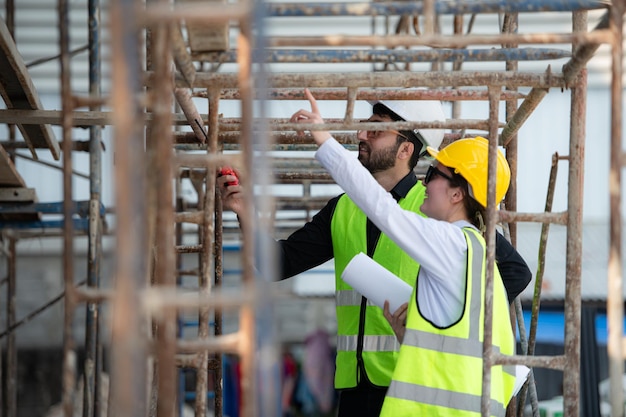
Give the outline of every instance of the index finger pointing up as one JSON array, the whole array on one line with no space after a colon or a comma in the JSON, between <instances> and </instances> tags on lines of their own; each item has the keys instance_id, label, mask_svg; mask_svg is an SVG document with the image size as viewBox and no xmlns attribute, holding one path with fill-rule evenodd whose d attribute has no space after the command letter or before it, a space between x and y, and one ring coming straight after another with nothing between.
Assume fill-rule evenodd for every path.
<instances>
[{"instance_id":1,"label":"index finger pointing up","mask_svg":"<svg viewBox=\"0 0 626 417\"><path fill-rule=\"evenodd\" d=\"M308 88L305 88L305 95L308 100L309 100L311 107L312 113L317 114L315 115L320 115L316 100Z\"/></svg>"}]
</instances>

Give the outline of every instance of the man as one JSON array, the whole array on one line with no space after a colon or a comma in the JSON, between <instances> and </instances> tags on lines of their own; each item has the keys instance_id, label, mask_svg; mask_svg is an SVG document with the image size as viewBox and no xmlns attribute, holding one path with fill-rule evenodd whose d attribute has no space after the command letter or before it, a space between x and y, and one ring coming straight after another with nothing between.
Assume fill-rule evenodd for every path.
<instances>
[{"instance_id":1,"label":"man","mask_svg":"<svg viewBox=\"0 0 626 417\"><path fill-rule=\"evenodd\" d=\"M363 252L414 287L419 265L378 229L345 194L332 198L308 223L284 240L277 241L281 279L288 278L335 258L337 327L338 327L335 388L340 391L338 416L379 416L384 398L397 360L399 344L391 327L385 318L382 309L370 303L341 279L341 273L349 261L358 253ZM439 148L445 132L438 129L420 129L411 131L358 131L359 159L381 186L393 195L402 208L418 212L424 198L425 186L415 177L414 168L428 146ZM445 117L439 101L377 101L373 103L373 114L367 122L416 121L444 121ZM496 258L510 301L519 294L531 280L531 274L524 260L500 234L497 239ZM218 178L218 187L222 192L224 208L240 213L243 208L240 185L224 187L226 182L234 180L233 176L226 175Z\"/></svg>"}]
</instances>

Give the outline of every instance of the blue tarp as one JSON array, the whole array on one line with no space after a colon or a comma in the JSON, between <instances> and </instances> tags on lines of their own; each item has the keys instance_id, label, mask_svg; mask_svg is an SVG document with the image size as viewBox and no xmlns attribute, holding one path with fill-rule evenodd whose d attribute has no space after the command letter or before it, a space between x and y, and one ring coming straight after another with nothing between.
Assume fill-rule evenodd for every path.
<instances>
[{"instance_id":1,"label":"blue tarp","mask_svg":"<svg viewBox=\"0 0 626 417\"><path fill-rule=\"evenodd\" d=\"M561 345L564 341L564 314L560 311L540 311L537 326L537 334L536 341L539 342ZM595 321L596 331L596 340L599 345L606 345L608 336L607 317L605 313L597 313ZM530 329L530 319L531 315L529 311L524 310L524 321L527 333ZM624 322L624 329L626 329L626 316ZM518 334L518 342L519 340L519 332Z\"/></svg>"}]
</instances>

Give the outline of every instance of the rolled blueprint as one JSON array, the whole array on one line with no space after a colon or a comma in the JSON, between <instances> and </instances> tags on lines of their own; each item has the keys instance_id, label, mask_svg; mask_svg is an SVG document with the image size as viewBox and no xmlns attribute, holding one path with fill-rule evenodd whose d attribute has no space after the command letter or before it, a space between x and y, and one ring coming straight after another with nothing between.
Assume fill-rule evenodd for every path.
<instances>
[{"instance_id":1,"label":"rolled blueprint","mask_svg":"<svg viewBox=\"0 0 626 417\"><path fill-rule=\"evenodd\" d=\"M375 304L383 309L385 299L389 301L391 313L395 312L402 304L409 301L412 291L412 287L408 284L363 253L359 253L347 265L342 274L342 279Z\"/></svg>"}]
</instances>

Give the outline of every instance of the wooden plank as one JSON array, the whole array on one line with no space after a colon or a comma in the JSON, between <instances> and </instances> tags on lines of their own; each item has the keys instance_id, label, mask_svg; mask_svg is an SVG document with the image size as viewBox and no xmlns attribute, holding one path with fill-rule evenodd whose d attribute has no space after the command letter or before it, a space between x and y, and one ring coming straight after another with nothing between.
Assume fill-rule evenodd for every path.
<instances>
[{"instance_id":1,"label":"wooden plank","mask_svg":"<svg viewBox=\"0 0 626 417\"><path fill-rule=\"evenodd\" d=\"M0 187L5 187L22 188L27 187L23 179L17 170L13 162L10 158L4 147L0 146Z\"/></svg>"},{"instance_id":2,"label":"wooden plank","mask_svg":"<svg viewBox=\"0 0 626 417\"><path fill-rule=\"evenodd\" d=\"M30 188L26 188L25 182L17 170L14 163L10 158L4 147L0 146L0 205L4 208L18 204L29 203L33 203L37 201L35 189ZM35 221L40 219L40 213L24 212L6 213L2 212L0 215L0 221Z\"/></svg>"},{"instance_id":3,"label":"wooden plank","mask_svg":"<svg viewBox=\"0 0 626 417\"><path fill-rule=\"evenodd\" d=\"M29 202L36 202L37 198L36 196L36 192L34 188L0 188L0 203L9 202L18 202L22 203Z\"/></svg>"},{"instance_id":4,"label":"wooden plank","mask_svg":"<svg viewBox=\"0 0 626 417\"><path fill-rule=\"evenodd\" d=\"M34 124L39 124L62 125L63 112L59 110L33 110L11 109L0 109L0 123L14 123L15 120L19 120L23 125ZM73 126L77 127L100 126L113 125L113 113L105 111L74 111L72 115Z\"/></svg>"},{"instance_id":5,"label":"wooden plank","mask_svg":"<svg viewBox=\"0 0 626 417\"><path fill-rule=\"evenodd\" d=\"M215 51L225 51L229 49L229 26L228 21L224 23L209 23L205 22L199 23L193 23L187 22L186 27L189 46L192 53L198 52ZM221 5L226 4L225 0L177 0L181 3L192 3L194 2L213 3L217 9Z\"/></svg>"},{"instance_id":6,"label":"wooden plank","mask_svg":"<svg viewBox=\"0 0 626 417\"><path fill-rule=\"evenodd\" d=\"M0 213L0 221L5 222L33 222L41 220L41 215L38 213L33 213L26 212L22 213L11 213L7 214L3 213Z\"/></svg>"},{"instance_id":7,"label":"wooden plank","mask_svg":"<svg viewBox=\"0 0 626 417\"><path fill-rule=\"evenodd\" d=\"M40 214L27 211L22 212L4 213L4 209L8 207L15 207L16 204L20 206L25 203L33 203L37 201L35 189L30 188L26 188L25 182L17 170L13 162L4 148L0 145L0 206L3 210L0 214L0 221L35 221L40 219Z\"/></svg>"},{"instance_id":8,"label":"wooden plank","mask_svg":"<svg viewBox=\"0 0 626 417\"><path fill-rule=\"evenodd\" d=\"M7 108L24 109L43 109L42 105L26 66L3 19L0 19L0 94L4 100ZM25 125L16 123L20 120L13 120L20 130L31 151L33 158L38 159L34 148L49 148L56 161L60 156L60 147L49 125Z\"/></svg>"}]
</instances>

